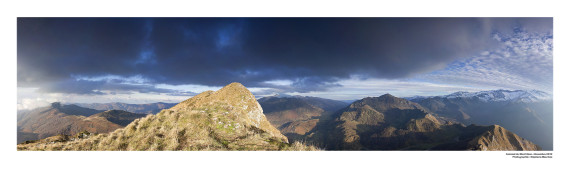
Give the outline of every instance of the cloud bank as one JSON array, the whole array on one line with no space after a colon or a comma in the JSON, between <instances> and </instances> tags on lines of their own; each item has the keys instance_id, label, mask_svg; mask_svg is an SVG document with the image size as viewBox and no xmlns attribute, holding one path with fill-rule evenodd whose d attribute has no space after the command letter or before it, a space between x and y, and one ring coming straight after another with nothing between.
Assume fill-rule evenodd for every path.
<instances>
[{"instance_id":1,"label":"cloud bank","mask_svg":"<svg viewBox=\"0 0 570 172\"><path fill-rule=\"evenodd\" d=\"M57 95L58 99L71 99L61 95L81 97L81 102L90 96L97 100L111 100L110 96L121 97L120 101L135 97L165 96L176 101L182 97L192 96L206 89L218 88L232 82L240 82L252 90L256 95L287 94L328 94L341 92L356 98L384 91L398 92L404 95L411 93L426 94L461 89L506 88L552 90L552 18L18 18L18 61L17 65L19 97L21 103L20 90L33 89L35 93L43 95ZM27 100L37 100L34 96L22 92ZM335 95L348 100L350 96ZM369 84L365 89L357 84ZM151 100L166 100L162 97Z\"/></svg>"},{"instance_id":2,"label":"cloud bank","mask_svg":"<svg viewBox=\"0 0 570 172\"><path fill-rule=\"evenodd\" d=\"M551 23L551 18L368 18L86 18L18 18L18 86L25 87L52 84L53 89L43 89L49 92L63 85L70 87L74 85L68 83L73 75L93 77L108 75L128 76L141 75L153 83L177 85L182 84L195 84L213 86L221 86L231 82L240 82L250 87L268 86L265 81L282 79L295 81L291 86L301 92L322 90L329 83L357 75L375 78L398 79L443 68L449 63L459 58L471 56L496 44L491 33L515 26L536 27L537 23ZM65 88L79 93L93 94L97 92L79 90L87 88ZM540 24L538 29L552 29L551 25ZM83 87L82 81L77 81L76 87ZM95 83L92 87L109 85Z\"/></svg>"},{"instance_id":3,"label":"cloud bank","mask_svg":"<svg viewBox=\"0 0 570 172\"><path fill-rule=\"evenodd\" d=\"M514 35L506 35L496 34L493 38L502 43L496 49L489 51L485 51L480 54L464 60L458 60L448 65L446 69L438 71L422 76L417 77L440 82L491 88L522 89L536 89L552 93L553 87L553 37L552 33L529 33L528 31L518 30Z\"/></svg>"}]
</instances>

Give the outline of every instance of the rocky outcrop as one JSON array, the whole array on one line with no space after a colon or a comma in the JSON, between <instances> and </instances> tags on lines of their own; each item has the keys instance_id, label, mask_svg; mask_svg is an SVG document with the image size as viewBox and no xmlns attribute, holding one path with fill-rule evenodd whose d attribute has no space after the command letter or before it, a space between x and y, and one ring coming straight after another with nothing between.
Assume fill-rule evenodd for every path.
<instances>
[{"instance_id":1,"label":"rocky outcrop","mask_svg":"<svg viewBox=\"0 0 570 172\"><path fill-rule=\"evenodd\" d=\"M527 140L522 138L515 134L498 125L493 125L488 127L488 130L479 136L472 140L469 144L471 149L480 150L498 150L502 151L515 150L542 150L539 146Z\"/></svg>"}]
</instances>

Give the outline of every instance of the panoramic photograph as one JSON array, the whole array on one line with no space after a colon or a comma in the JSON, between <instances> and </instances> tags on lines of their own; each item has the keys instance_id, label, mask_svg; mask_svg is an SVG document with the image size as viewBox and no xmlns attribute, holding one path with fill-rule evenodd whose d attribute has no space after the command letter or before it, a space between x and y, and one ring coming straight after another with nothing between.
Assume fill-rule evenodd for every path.
<instances>
[{"instance_id":1,"label":"panoramic photograph","mask_svg":"<svg viewBox=\"0 0 570 172\"><path fill-rule=\"evenodd\" d=\"M241 17L103 18L17 17L17 130L16 151L316 151L553 151L553 18L496 18L473 18L327 17L321 18Z\"/></svg>"}]
</instances>

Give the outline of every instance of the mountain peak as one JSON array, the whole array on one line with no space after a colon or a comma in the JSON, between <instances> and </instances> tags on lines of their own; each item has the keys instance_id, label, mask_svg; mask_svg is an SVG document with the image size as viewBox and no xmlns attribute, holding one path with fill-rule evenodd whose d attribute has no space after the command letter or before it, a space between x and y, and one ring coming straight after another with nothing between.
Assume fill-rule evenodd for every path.
<instances>
[{"instance_id":1,"label":"mountain peak","mask_svg":"<svg viewBox=\"0 0 570 172\"><path fill-rule=\"evenodd\" d=\"M246 87L245 86L238 82L233 82L229 84L220 89L219 91L229 90L238 91L243 91L247 90L248 91Z\"/></svg>"},{"instance_id":2,"label":"mountain peak","mask_svg":"<svg viewBox=\"0 0 570 172\"><path fill-rule=\"evenodd\" d=\"M380 112L384 112L384 111L396 108L397 109L419 109L423 110L425 109L418 104L413 102L408 101L408 100L396 97L390 94L385 94L379 97L368 97L355 102L349 106L353 108L358 107L362 107L366 105L370 106L371 107Z\"/></svg>"},{"instance_id":3,"label":"mountain peak","mask_svg":"<svg viewBox=\"0 0 570 172\"><path fill-rule=\"evenodd\" d=\"M485 132L476 139L469 142L470 146L478 150L537 150L541 150L541 147L529 141L524 139L517 135L498 125L493 125L488 127L487 131Z\"/></svg>"},{"instance_id":4,"label":"mountain peak","mask_svg":"<svg viewBox=\"0 0 570 172\"><path fill-rule=\"evenodd\" d=\"M265 118L263 111L260 105L256 100L254 95L244 86L240 83L234 82L224 87L217 91L207 91L193 97L180 103L169 109L170 110L178 111L181 110L192 110L201 107L209 107L207 109L217 108L218 109L229 109L237 112L237 114L247 115L248 116L243 116L237 119L246 121L254 126L259 127ZM220 107L222 103L224 107Z\"/></svg>"},{"instance_id":5,"label":"mountain peak","mask_svg":"<svg viewBox=\"0 0 570 172\"><path fill-rule=\"evenodd\" d=\"M247 97L248 98L253 98L254 101L255 99L255 98L251 92L244 86L240 83L236 82L234 82L230 84L225 86L219 90L215 92L215 94L227 96L231 96L226 98L235 98L242 99Z\"/></svg>"},{"instance_id":6,"label":"mountain peak","mask_svg":"<svg viewBox=\"0 0 570 172\"><path fill-rule=\"evenodd\" d=\"M498 90L494 90L475 92L458 92L447 95L441 97L448 98L475 98L485 102L497 102L512 101L529 102L533 102L550 99L551 97L549 94L541 91L533 90L510 90L500 89Z\"/></svg>"},{"instance_id":7,"label":"mountain peak","mask_svg":"<svg viewBox=\"0 0 570 172\"><path fill-rule=\"evenodd\" d=\"M223 87L217 91L205 91L174 106L169 110L191 109L196 107L205 106L213 106L211 102L217 102L227 104L232 107L240 107L241 110L246 111L254 111L263 114L262 108L256 100L254 95L244 86L239 83L235 82Z\"/></svg>"},{"instance_id":8,"label":"mountain peak","mask_svg":"<svg viewBox=\"0 0 570 172\"><path fill-rule=\"evenodd\" d=\"M462 98L478 100L485 102L522 102L526 103L543 101L552 99L552 95L548 93L542 91L536 90L511 90L499 89L497 90L491 90L475 92L458 91L447 95L435 96L419 96L407 97L408 100L420 101L424 99L433 98L453 99Z\"/></svg>"},{"instance_id":9,"label":"mountain peak","mask_svg":"<svg viewBox=\"0 0 570 172\"><path fill-rule=\"evenodd\" d=\"M394 98L398 98L388 93L385 94L379 97L382 98L389 98L393 99Z\"/></svg>"},{"instance_id":10,"label":"mountain peak","mask_svg":"<svg viewBox=\"0 0 570 172\"><path fill-rule=\"evenodd\" d=\"M335 114L334 120L325 125L333 125L324 129L317 128L314 133L319 134L319 132L325 133L323 143L332 143L330 149L351 150L361 150L365 149L376 150L412 150L417 149L426 150L541 150L538 146L528 141L498 125L484 126L478 126L474 125L467 127L460 123L456 123L426 110L419 104L386 94L379 97L368 97L354 103Z\"/></svg>"},{"instance_id":11,"label":"mountain peak","mask_svg":"<svg viewBox=\"0 0 570 172\"><path fill-rule=\"evenodd\" d=\"M394 96L388 93L383 95L382 95L378 97L367 97L363 99L359 100L362 101L381 101L386 103L390 103L395 102L399 99L401 98L399 98Z\"/></svg>"},{"instance_id":12,"label":"mountain peak","mask_svg":"<svg viewBox=\"0 0 570 172\"><path fill-rule=\"evenodd\" d=\"M54 102L47 108L51 108L53 111L62 113L68 115L73 115L88 116L104 111L98 110L87 108L81 107L73 104L67 105L62 104L59 102Z\"/></svg>"},{"instance_id":13,"label":"mountain peak","mask_svg":"<svg viewBox=\"0 0 570 172\"><path fill-rule=\"evenodd\" d=\"M91 144L92 140L82 141L90 146L71 147L67 149L94 150L281 150L287 148L288 139L269 123L264 114L261 107L249 90L239 83L232 83L217 91L207 91L188 99L169 109L166 109L155 115L150 115L132 122L127 126L107 135L103 135L91 138L105 144ZM117 136L124 139L116 141Z\"/></svg>"},{"instance_id":14,"label":"mountain peak","mask_svg":"<svg viewBox=\"0 0 570 172\"><path fill-rule=\"evenodd\" d=\"M61 103L59 102L53 102L52 104L51 102L51 107L54 108L60 108L61 107Z\"/></svg>"}]
</instances>

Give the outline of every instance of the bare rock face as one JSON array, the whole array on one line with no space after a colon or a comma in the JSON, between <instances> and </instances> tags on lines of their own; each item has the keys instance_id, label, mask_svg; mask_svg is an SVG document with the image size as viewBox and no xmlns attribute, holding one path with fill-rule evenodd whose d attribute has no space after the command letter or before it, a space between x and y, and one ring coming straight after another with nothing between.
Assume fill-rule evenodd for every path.
<instances>
[{"instance_id":1,"label":"bare rock face","mask_svg":"<svg viewBox=\"0 0 570 172\"><path fill-rule=\"evenodd\" d=\"M493 125L488 127L488 130L475 139L470 142L469 143L473 150L484 150L482 151L489 150L504 151L513 150L531 150L529 151L538 150L542 150L539 146L529 141L524 139L513 133L498 125Z\"/></svg>"},{"instance_id":2,"label":"bare rock face","mask_svg":"<svg viewBox=\"0 0 570 172\"><path fill-rule=\"evenodd\" d=\"M272 126L266 118L261 107L252 94L241 83L232 83L217 91L206 91L180 103L169 109L163 110L158 114L135 120L124 128L115 131L109 134L102 134L79 140L49 144L34 143L18 145L18 150L286 150L289 146L287 138L280 133L276 128Z\"/></svg>"}]
</instances>

